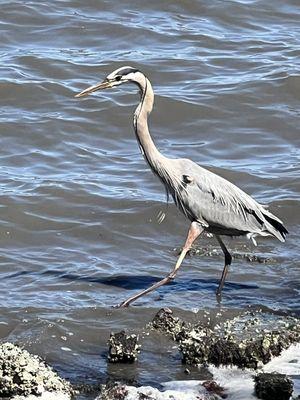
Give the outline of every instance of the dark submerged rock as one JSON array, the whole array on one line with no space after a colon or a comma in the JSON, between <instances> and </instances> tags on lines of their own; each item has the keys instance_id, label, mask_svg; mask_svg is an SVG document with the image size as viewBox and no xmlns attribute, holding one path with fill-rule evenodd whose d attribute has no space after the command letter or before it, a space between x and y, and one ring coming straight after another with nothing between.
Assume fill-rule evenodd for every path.
<instances>
[{"instance_id":1,"label":"dark submerged rock","mask_svg":"<svg viewBox=\"0 0 300 400\"><path fill-rule=\"evenodd\" d=\"M132 363L137 360L138 353L140 352L140 347L141 347L138 343L138 336L134 334L130 335L126 334L124 330L120 332L115 334L111 333L109 341L109 349L108 358L109 362L115 363L119 362L124 363Z\"/></svg>"},{"instance_id":2,"label":"dark submerged rock","mask_svg":"<svg viewBox=\"0 0 300 400\"><path fill-rule=\"evenodd\" d=\"M251 263L269 264L273 264L278 262L274 257L268 257L260 255L255 255L251 253L243 252L248 250L245 245L244 248L238 249L231 253L233 259L244 260ZM188 254L191 256L221 257L223 257L223 252L213 246L200 247L194 246L189 250ZM174 249L179 253L181 252L182 248L180 249Z\"/></svg>"},{"instance_id":3,"label":"dark submerged rock","mask_svg":"<svg viewBox=\"0 0 300 400\"><path fill-rule=\"evenodd\" d=\"M283 374L271 373L261 373L254 377L255 385L255 393L259 399L268 400L289 400L292 394L293 390L293 383L287 376Z\"/></svg>"}]
</instances>

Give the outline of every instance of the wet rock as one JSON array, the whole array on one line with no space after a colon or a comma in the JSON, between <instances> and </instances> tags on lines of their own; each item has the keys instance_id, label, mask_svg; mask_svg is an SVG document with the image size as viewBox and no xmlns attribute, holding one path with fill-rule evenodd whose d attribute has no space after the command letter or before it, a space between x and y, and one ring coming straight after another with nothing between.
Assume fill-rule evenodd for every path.
<instances>
[{"instance_id":1,"label":"wet rock","mask_svg":"<svg viewBox=\"0 0 300 400\"><path fill-rule=\"evenodd\" d=\"M246 312L237 317L211 327L201 324L197 324L190 326L174 316L171 310L162 308L153 320L153 327L161 331L166 333L179 343L179 350L181 351L184 363L191 365L197 365L209 363L216 366L225 365L234 365L244 368L257 368L260 363L264 364L270 361L272 357L280 355L283 350L288 348L291 344L300 342L300 327L299 320L289 317L281 317L276 315L259 312Z\"/></svg>"},{"instance_id":2,"label":"wet rock","mask_svg":"<svg viewBox=\"0 0 300 400\"><path fill-rule=\"evenodd\" d=\"M293 383L287 376L283 374L271 373L261 373L254 377L255 385L255 393L259 399L268 400L289 400L292 394L293 390Z\"/></svg>"},{"instance_id":3,"label":"wet rock","mask_svg":"<svg viewBox=\"0 0 300 400\"><path fill-rule=\"evenodd\" d=\"M0 397L7 397L11 398L17 395L23 396L34 395L39 396L46 392L53 392L68 395L72 393L71 385L60 377L37 356L31 354L27 351L11 343L5 343L0 345Z\"/></svg>"},{"instance_id":4,"label":"wet rock","mask_svg":"<svg viewBox=\"0 0 300 400\"><path fill-rule=\"evenodd\" d=\"M37 396L37 395L20 396L18 395L8 399L13 400L69 400L71 399L70 396L64 393L60 392L50 392L46 391L48 392L43 392L42 394ZM8 400L7 396L3 399Z\"/></svg>"},{"instance_id":5,"label":"wet rock","mask_svg":"<svg viewBox=\"0 0 300 400\"><path fill-rule=\"evenodd\" d=\"M225 389L219 385L219 384L212 380L208 380L210 381L206 381L202 384L208 392L209 393L218 395L221 399L225 399L229 396L225 393Z\"/></svg>"},{"instance_id":6,"label":"wet rock","mask_svg":"<svg viewBox=\"0 0 300 400\"><path fill-rule=\"evenodd\" d=\"M214 338L209 349L208 350L207 361L212 364L216 366L225 365L241 365L244 363L243 356L240 350L239 344L233 340L229 339L220 338L216 340Z\"/></svg>"},{"instance_id":7,"label":"wet rock","mask_svg":"<svg viewBox=\"0 0 300 400\"><path fill-rule=\"evenodd\" d=\"M197 364L210 363L216 366L225 365L235 365L239 367L257 368L260 363L265 364L270 361L272 357L277 356L282 352L282 350L287 348L293 343L300 341L300 326L292 324L287 326L282 331L278 331L267 332L256 330L255 335L249 338L243 339L239 335L235 335L233 330L230 335L225 335L217 330L208 330L205 328L198 327L189 333L188 337L180 343L179 348L183 355L183 361L188 364Z\"/></svg>"},{"instance_id":8,"label":"wet rock","mask_svg":"<svg viewBox=\"0 0 300 400\"><path fill-rule=\"evenodd\" d=\"M123 400L127 397L128 391L125 385L118 383L114 382L114 383L110 382L109 383L105 385L101 385L101 391L100 395L94 400Z\"/></svg>"},{"instance_id":9,"label":"wet rock","mask_svg":"<svg viewBox=\"0 0 300 400\"><path fill-rule=\"evenodd\" d=\"M188 325L183 321L177 317L174 317L172 309L167 308L161 308L155 316L152 321L152 326L156 329L171 336L175 341L180 341L187 337Z\"/></svg>"},{"instance_id":10,"label":"wet rock","mask_svg":"<svg viewBox=\"0 0 300 400\"><path fill-rule=\"evenodd\" d=\"M138 336L134 334L130 335L126 334L124 330L120 332L115 334L111 333L109 341L109 349L108 358L109 362L116 363L118 362L123 363L132 363L137 360L137 357L141 347L138 343Z\"/></svg>"},{"instance_id":11,"label":"wet rock","mask_svg":"<svg viewBox=\"0 0 300 400\"><path fill-rule=\"evenodd\" d=\"M129 386L119 383L103 385L100 395L95 400L172 400L216 400L221 398L213 392L209 393L199 381L195 382L188 381L186 382L170 382L163 392L150 386L145 386L139 387Z\"/></svg>"}]
</instances>

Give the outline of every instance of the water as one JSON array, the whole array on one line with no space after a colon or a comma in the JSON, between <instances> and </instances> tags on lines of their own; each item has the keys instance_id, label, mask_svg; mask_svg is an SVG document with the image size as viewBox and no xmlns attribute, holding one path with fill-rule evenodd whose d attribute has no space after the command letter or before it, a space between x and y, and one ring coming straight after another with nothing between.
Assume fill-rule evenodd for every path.
<instances>
[{"instance_id":1,"label":"water","mask_svg":"<svg viewBox=\"0 0 300 400\"><path fill-rule=\"evenodd\" d=\"M271 238L259 239L257 249L242 238L226 241L231 250L269 257L275 261L264 264L235 260L231 269L221 307L227 313L243 310L249 306L266 308L299 315L299 201L299 108L300 92L299 23L300 11L298 1L211 1L122 2L65 0L48 2L28 1L1 1L1 186L1 206L0 333L2 340L14 340L44 357L66 376L75 379L103 379L108 375L129 376L141 383L182 378L184 374L177 355L162 356L163 338L146 338L140 364L130 367L107 366L105 360L106 342L111 331L142 328L161 306L171 306L187 316L194 311L219 309L214 293L223 265L223 257L187 257L176 282L142 299L131 309L115 310L110 307L166 275L173 265L188 228L188 221L171 205L162 224L158 224L157 213L166 211L164 189L147 167L138 149L132 129L132 113L139 98L134 87L127 86L83 99L75 99L74 95L122 65L132 65L144 71L152 81L156 95L155 106L151 119L151 130L157 145L164 154L175 157L188 157L239 185L282 219L290 232L285 245ZM218 248L215 240L203 237L197 245Z\"/></svg>"},{"instance_id":2,"label":"water","mask_svg":"<svg viewBox=\"0 0 300 400\"><path fill-rule=\"evenodd\" d=\"M221 367L217 368L210 366L209 370L214 378L222 387L226 387L226 393L228 400L248 400L257 398L254 393L254 388L253 371L243 370L236 368ZM191 380L190 381L182 380L180 381L174 381L163 383L161 392L157 394L154 389L147 387L137 388L129 388L129 393L125 399L137 399L136 392L142 392L160 400L166 399L183 400L193 400L205 398L205 390L202 385L203 381ZM281 355L267 364L263 367L264 372L272 372L275 370L280 373L292 375L295 378L299 373L299 367L300 345L292 345L289 349L284 351ZM294 392L293 397L299 393L299 379L294 379ZM199 392L204 397L199 396Z\"/></svg>"}]
</instances>

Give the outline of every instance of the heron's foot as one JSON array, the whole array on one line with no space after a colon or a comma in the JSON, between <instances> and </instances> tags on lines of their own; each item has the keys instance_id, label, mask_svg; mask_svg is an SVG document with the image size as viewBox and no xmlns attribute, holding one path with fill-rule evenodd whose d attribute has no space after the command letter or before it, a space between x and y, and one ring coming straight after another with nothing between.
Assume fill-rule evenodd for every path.
<instances>
[{"instance_id":1,"label":"heron's foot","mask_svg":"<svg viewBox=\"0 0 300 400\"><path fill-rule=\"evenodd\" d=\"M218 304L220 304L222 300L222 291L219 291L219 289L217 289L216 294L216 299Z\"/></svg>"},{"instance_id":2,"label":"heron's foot","mask_svg":"<svg viewBox=\"0 0 300 400\"><path fill-rule=\"evenodd\" d=\"M130 304L146 294L151 292L161 286L168 283L174 279L176 275L177 271L175 268L169 275L160 281L154 284L147 289L132 296L127 299L119 304L115 306L115 308L119 308L128 307L129 305Z\"/></svg>"}]
</instances>

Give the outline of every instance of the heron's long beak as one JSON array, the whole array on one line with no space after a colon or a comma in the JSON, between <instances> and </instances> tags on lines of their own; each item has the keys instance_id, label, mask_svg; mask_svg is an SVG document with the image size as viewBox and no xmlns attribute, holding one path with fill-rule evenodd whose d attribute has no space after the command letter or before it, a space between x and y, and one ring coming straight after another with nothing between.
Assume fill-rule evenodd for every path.
<instances>
[{"instance_id":1,"label":"heron's long beak","mask_svg":"<svg viewBox=\"0 0 300 400\"><path fill-rule=\"evenodd\" d=\"M76 98L81 97L88 95L93 92L98 91L96 90L101 90L105 89L110 88L113 86L112 82L107 81L109 80L104 80L104 81L95 85L91 86L79 93L75 95Z\"/></svg>"}]
</instances>

